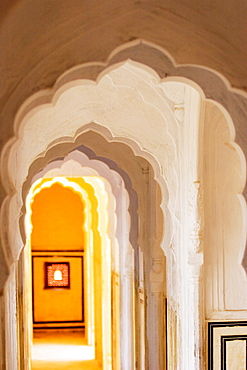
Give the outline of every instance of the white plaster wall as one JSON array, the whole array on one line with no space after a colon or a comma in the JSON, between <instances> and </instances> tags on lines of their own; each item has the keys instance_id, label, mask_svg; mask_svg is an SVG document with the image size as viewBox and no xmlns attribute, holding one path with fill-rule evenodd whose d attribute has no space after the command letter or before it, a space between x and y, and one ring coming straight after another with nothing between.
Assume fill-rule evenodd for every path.
<instances>
[{"instance_id":1,"label":"white plaster wall","mask_svg":"<svg viewBox=\"0 0 247 370\"><path fill-rule=\"evenodd\" d=\"M224 116L224 111L220 107L215 105L211 102L207 102L206 106L205 121L204 163L205 177L205 258L206 280L206 296L207 318L238 319L245 320L247 307L247 276L243 266L243 262L247 231L246 216L246 205L241 194L245 185L245 162L242 154L234 142L235 133L234 128L228 116Z\"/></svg>"}]
</instances>

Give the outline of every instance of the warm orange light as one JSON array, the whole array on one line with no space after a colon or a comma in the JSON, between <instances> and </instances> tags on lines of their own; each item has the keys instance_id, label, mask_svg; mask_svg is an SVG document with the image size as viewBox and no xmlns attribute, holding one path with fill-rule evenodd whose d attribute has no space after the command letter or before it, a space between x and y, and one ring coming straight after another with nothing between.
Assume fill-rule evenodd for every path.
<instances>
[{"instance_id":1,"label":"warm orange light","mask_svg":"<svg viewBox=\"0 0 247 370\"><path fill-rule=\"evenodd\" d=\"M33 185L27 199L27 207L28 211L26 219L26 228L31 238L30 243L34 252L48 250L57 250L53 242L56 238L50 237L49 243L46 238L42 233L46 224L48 228L58 225L50 218L53 212L53 218L60 218L58 210L49 212L44 206L42 198L54 207L54 200L57 201L58 208L63 201L63 207L66 196L56 197L58 192L65 194L65 191L80 199L82 220L80 222L81 230L85 244L85 284L84 288L87 293L85 303L86 313L86 337L89 344L92 344L92 350L95 351L95 339L98 343L97 350L97 356L101 361L111 363L111 271L110 267L111 259L111 254L108 221L108 212L109 202L104 180L97 176L85 176L74 178L59 177L39 179ZM59 249L62 251L77 249L70 247L76 245L71 243L71 238L60 238L61 243ZM40 232L35 229L37 225L37 221L35 217L42 219L42 223L40 223ZM55 274L56 268L52 274L52 279L54 283L59 283L62 281L53 279L59 274ZM55 187L60 190L54 192L55 198L51 196ZM66 239L70 242L61 247ZM39 210L43 208L44 214L39 214ZM60 227L61 232L64 236L64 228ZM75 215L73 215L73 219L77 222ZM67 208L71 210L69 202ZM100 285L103 289L97 289ZM45 247L42 249L42 242ZM47 217L43 217L46 212ZM96 311L95 307L100 307Z\"/></svg>"},{"instance_id":2,"label":"warm orange light","mask_svg":"<svg viewBox=\"0 0 247 370\"><path fill-rule=\"evenodd\" d=\"M82 250L84 246L84 235L83 231L84 217L84 210L83 203L79 195L75 193L72 189L63 187L62 185L55 183L51 187L43 189L34 197L32 205L32 215L31 219L33 226L31 237L32 250Z\"/></svg>"}]
</instances>

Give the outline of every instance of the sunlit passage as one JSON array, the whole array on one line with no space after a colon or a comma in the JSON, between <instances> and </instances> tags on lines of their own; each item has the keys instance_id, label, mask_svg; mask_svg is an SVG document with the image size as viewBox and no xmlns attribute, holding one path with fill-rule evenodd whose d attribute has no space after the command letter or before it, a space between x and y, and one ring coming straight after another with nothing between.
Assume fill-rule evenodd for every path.
<instances>
[{"instance_id":1,"label":"sunlit passage","mask_svg":"<svg viewBox=\"0 0 247 370\"><path fill-rule=\"evenodd\" d=\"M89 369L100 369L102 368L97 360L94 359L94 350L93 346L88 346L83 330L72 331L64 330L51 330L47 331L35 331L34 334L32 352L32 370L45 369L82 369L80 370Z\"/></svg>"},{"instance_id":2,"label":"sunlit passage","mask_svg":"<svg viewBox=\"0 0 247 370\"><path fill-rule=\"evenodd\" d=\"M84 177L70 179L63 177L35 181L27 200L27 209L26 226L29 236L27 243L26 253L30 253L32 278L29 285L30 289L29 302L32 302L29 312L32 323L30 327L32 342L31 356L32 360L31 369L106 369L111 368L111 355L106 346L111 347L110 300L110 283L109 246L107 232L108 217L106 213L108 197L104 189L104 183L98 178L88 178ZM101 220L99 214L105 218Z\"/></svg>"}]
</instances>

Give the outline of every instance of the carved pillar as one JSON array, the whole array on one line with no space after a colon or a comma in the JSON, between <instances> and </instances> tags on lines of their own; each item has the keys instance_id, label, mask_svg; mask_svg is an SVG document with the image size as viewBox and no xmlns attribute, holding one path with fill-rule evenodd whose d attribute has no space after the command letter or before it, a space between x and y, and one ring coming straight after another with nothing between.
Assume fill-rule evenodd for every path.
<instances>
[{"instance_id":1,"label":"carved pillar","mask_svg":"<svg viewBox=\"0 0 247 370\"><path fill-rule=\"evenodd\" d=\"M164 254L160 247L160 236L158 230L159 222L159 218L158 214L159 208L157 192L158 191L157 186L153 179L152 174L150 174L149 181L146 182L148 195L147 196L147 212L146 216L148 220L148 225L147 230L149 243L147 252L149 260L147 264L149 271L148 307L147 318L148 331L147 335L148 339L148 368L151 370L163 370L165 367L165 360L164 356L165 350L164 340L165 336L164 315L164 308L165 304L164 295L164 290L165 259Z\"/></svg>"},{"instance_id":2,"label":"carved pillar","mask_svg":"<svg viewBox=\"0 0 247 370\"><path fill-rule=\"evenodd\" d=\"M165 333L164 318L165 313L164 310L165 303L164 296L164 275L164 258L160 257L158 258L153 258L152 263L152 268L150 272L151 289L151 293L149 309L149 321L150 319L149 325L150 329L149 338L150 345L149 350L149 370L161 370L165 368L165 359L164 353L165 349L164 344Z\"/></svg>"},{"instance_id":3,"label":"carved pillar","mask_svg":"<svg viewBox=\"0 0 247 370\"><path fill-rule=\"evenodd\" d=\"M139 361L135 363L138 370L145 370L145 345L146 341L145 330L146 326L145 319L146 319L145 314L145 310L146 302L144 288L144 269L143 252L139 246L138 251L138 268L139 266L138 273L138 297L136 309L137 309L136 318L137 316L136 325L136 360Z\"/></svg>"},{"instance_id":4,"label":"carved pillar","mask_svg":"<svg viewBox=\"0 0 247 370\"><path fill-rule=\"evenodd\" d=\"M199 253L202 251L203 231L203 189L200 181L194 181L190 187L188 200L189 206L190 239L189 254L191 255Z\"/></svg>"},{"instance_id":5,"label":"carved pillar","mask_svg":"<svg viewBox=\"0 0 247 370\"><path fill-rule=\"evenodd\" d=\"M203 285L203 222L203 189L200 181L194 181L191 185L189 192L188 202L189 204L189 223L188 227L189 233L188 264L187 280L188 284L187 294L188 294L188 318L189 326L194 329L190 331L190 335L188 345L190 355L188 369L203 369L202 357L203 350L204 314Z\"/></svg>"},{"instance_id":6,"label":"carved pillar","mask_svg":"<svg viewBox=\"0 0 247 370\"><path fill-rule=\"evenodd\" d=\"M204 133L203 118L203 108L198 92L188 87L185 87L184 102L185 103L184 118L181 127L181 136L182 154L180 158L182 168L179 179L180 203L178 210L177 209L180 230L177 245L176 255L178 260L178 295L177 299L178 305L178 352L179 360L178 367L184 370L200 370L204 368L204 361L202 349L203 344L203 333L205 320L203 294L204 287L203 282L203 192L202 183L203 185L203 137Z\"/></svg>"},{"instance_id":7,"label":"carved pillar","mask_svg":"<svg viewBox=\"0 0 247 370\"><path fill-rule=\"evenodd\" d=\"M127 252L125 256L125 265L123 274L121 294L121 300L123 303L122 317L121 324L121 341L122 339L121 348L121 369L125 370L134 369L135 356L134 355L134 291L134 285L133 262L134 255L133 250L130 245Z\"/></svg>"},{"instance_id":8,"label":"carved pillar","mask_svg":"<svg viewBox=\"0 0 247 370\"><path fill-rule=\"evenodd\" d=\"M198 265L190 266L189 270L188 283L188 293L189 310L191 314L190 320L191 324L190 336L190 340L188 344L190 348L190 355L193 351L194 356L190 356L189 366L188 369L195 369L200 370L204 368L204 365L202 361L203 355L202 357L204 343L203 339L204 325L203 290L202 267L200 263L196 264Z\"/></svg>"}]
</instances>

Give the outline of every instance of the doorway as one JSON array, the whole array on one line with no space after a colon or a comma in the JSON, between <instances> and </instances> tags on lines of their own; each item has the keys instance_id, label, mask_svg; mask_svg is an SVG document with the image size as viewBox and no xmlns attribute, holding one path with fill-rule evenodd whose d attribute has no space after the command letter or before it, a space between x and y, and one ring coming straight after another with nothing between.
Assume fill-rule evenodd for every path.
<instances>
[{"instance_id":1,"label":"doorway","mask_svg":"<svg viewBox=\"0 0 247 370\"><path fill-rule=\"evenodd\" d=\"M53 350L54 345L63 348L62 352L69 368L74 365L83 369L87 360L87 369L94 368L109 368L109 350L107 354L108 366L105 361L107 345L107 333L110 341L109 331L103 334L103 327L107 324L110 329L110 306L109 301L110 287L107 283L110 273L107 264L101 257L102 250L107 255L106 244L98 231L105 232L107 217L100 227L95 203L100 203L99 199L94 199L92 187L83 179L68 179L61 177L42 180L34 183L29 193L27 206L30 222L28 244L31 251L32 269L32 277L33 354L32 369L41 368L52 359L58 365L57 351ZM103 310L106 314L104 323L102 319ZM101 286L102 290L95 288ZM43 355L40 353L43 347ZM50 358L49 353L53 354Z\"/></svg>"}]
</instances>

